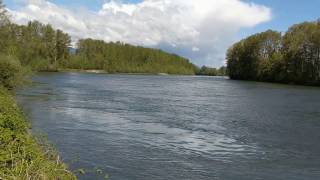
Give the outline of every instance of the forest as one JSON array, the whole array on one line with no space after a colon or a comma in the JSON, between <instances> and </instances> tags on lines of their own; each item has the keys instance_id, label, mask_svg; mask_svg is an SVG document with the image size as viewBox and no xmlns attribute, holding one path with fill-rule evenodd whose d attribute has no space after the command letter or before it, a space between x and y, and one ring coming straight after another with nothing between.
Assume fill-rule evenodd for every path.
<instances>
[{"instance_id":1,"label":"forest","mask_svg":"<svg viewBox=\"0 0 320 180\"><path fill-rule=\"evenodd\" d=\"M100 40L86 39L80 39L77 43L75 52L71 52L71 37L62 31L54 29L50 24L43 24L37 21L30 22L26 25L18 25L11 22L10 21L2 3L0 27L0 51L1 61L11 62L16 65L19 64L22 66L27 67L34 71L57 71L61 69L103 70L109 73L149 73L156 74L161 73L190 75L198 73L199 69L187 59L174 54L167 53L161 50L130 45L120 42L105 42Z\"/></svg>"},{"instance_id":2,"label":"forest","mask_svg":"<svg viewBox=\"0 0 320 180\"><path fill-rule=\"evenodd\" d=\"M197 67L188 60L177 55L167 53L160 50L131 45L119 42L113 42L107 43L101 40L83 39L77 43L77 48L75 54L71 55L70 59L66 61L62 61L59 65L63 68L78 69L91 69L104 70L110 73L148 73L155 74L159 73L176 74L183 74L187 75L196 73Z\"/></svg>"},{"instance_id":3,"label":"forest","mask_svg":"<svg viewBox=\"0 0 320 180\"><path fill-rule=\"evenodd\" d=\"M305 22L291 26L287 32L283 33L271 30L253 35L234 44L227 52L227 71L231 79L273 82L307 85L320 85L320 20L313 22Z\"/></svg>"},{"instance_id":4,"label":"forest","mask_svg":"<svg viewBox=\"0 0 320 180\"><path fill-rule=\"evenodd\" d=\"M85 69L83 70L93 69L104 70L110 73L157 73L180 74L195 74L197 67L191 63L186 59L174 54L169 54L160 50L135 46L119 42L113 43L114 42L107 43L101 40L85 39L80 40L77 44L77 48L75 53L70 52L71 42L70 36L60 30L55 30L49 25L45 25L37 21L33 21L24 26L13 24L9 22L2 25L0 32L1 41L0 48L0 54L19 60L23 66L29 66L32 70L39 71L55 71L59 69Z\"/></svg>"}]
</instances>

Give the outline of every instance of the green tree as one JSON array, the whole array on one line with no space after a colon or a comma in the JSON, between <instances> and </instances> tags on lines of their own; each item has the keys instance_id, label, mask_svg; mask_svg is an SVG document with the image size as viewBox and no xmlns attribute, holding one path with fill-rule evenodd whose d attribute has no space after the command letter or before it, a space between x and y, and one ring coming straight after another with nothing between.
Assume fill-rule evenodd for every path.
<instances>
[{"instance_id":1,"label":"green tree","mask_svg":"<svg viewBox=\"0 0 320 180\"><path fill-rule=\"evenodd\" d=\"M288 30L282 37L280 33L273 31L269 31L251 36L235 44L227 51L228 71L230 78L234 79L255 80L277 82L291 83L313 85L320 85L320 22L319 20L315 22L305 22L291 26Z\"/></svg>"},{"instance_id":2,"label":"green tree","mask_svg":"<svg viewBox=\"0 0 320 180\"><path fill-rule=\"evenodd\" d=\"M227 55L227 62L228 66L227 69L229 76L233 79L254 80L258 80L273 81L273 79L269 77L267 79L266 74L271 73L269 71L269 67L272 66L271 62L277 62L275 61L269 61L272 59L281 57L278 55L281 53L282 41L281 33L269 30L265 32L253 35L235 44L228 50Z\"/></svg>"},{"instance_id":3,"label":"green tree","mask_svg":"<svg viewBox=\"0 0 320 180\"><path fill-rule=\"evenodd\" d=\"M186 59L174 54L169 54L164 52L160 50L131 45L119 42L113 42L107 43L103 41L99 40L87 39L83 39L78 41L76 55L74 55L68 63L67 67L72 68L95 69L104 70L111 73L154 73L183 74L195 74L197 68L191 63ZM78 66L80 62L81 66Z\"/></svg>"},{"instance_id":4,"label":"green tree","mask_svg":"<svg viewBox=\"0 0 320 180\"><path fill-rule=\"evenodd\" d=\"M292 26L284 36L283 47L283 54L285 58L285 63L288 74L288 81L297 83L318 84L320 79L319 71L320 65L320 22L305 22L303 23Z\"/></svg>"},{"instance_id":5,"label":"green tree","mask_svg":"<svg viewBox=\"0 0 320 180\"><path fill-rule=\"evenodd\" d=\"M60 30L57 30L56 33L56 51L57 55L56 56L57 60L61 63L65 63L63 62L68 59L70 55L69 50L70 45L71 47L71 39L69 35Z\"/></svg>"}]
</instances>

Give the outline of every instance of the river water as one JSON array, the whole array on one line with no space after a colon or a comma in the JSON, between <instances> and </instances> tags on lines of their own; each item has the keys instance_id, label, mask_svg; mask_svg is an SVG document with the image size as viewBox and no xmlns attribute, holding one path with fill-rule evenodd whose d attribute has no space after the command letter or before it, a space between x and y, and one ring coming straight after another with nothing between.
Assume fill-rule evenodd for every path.
<instances>
[{"instance_id":1,"label":"river water","mask_svg":"<svg viewBox=\"0 0 320 180\"><path fill-rule=\"evenodd\" d=\"M72 170L83 169L87 172L83 175L79 175L79 179L103 179L106 173L112 180L255 180L313 180L320 179L320 88L236 81L215 77L115 75L74 73L39 73L33 79L33 85L18 92L18 101L30 120L35 133L45 133L61 154L62 159L69 164Z\"/></svg>"}]
</instances>

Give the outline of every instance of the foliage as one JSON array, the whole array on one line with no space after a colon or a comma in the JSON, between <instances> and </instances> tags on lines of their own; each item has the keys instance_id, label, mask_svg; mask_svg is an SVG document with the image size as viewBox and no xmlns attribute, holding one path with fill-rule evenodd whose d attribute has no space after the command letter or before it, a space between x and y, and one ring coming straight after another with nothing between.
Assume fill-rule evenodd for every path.
<instances>
[{"instance_id":1,"label":"foliage","mask_svg":"<svg viewBox=\"0 0 320 180\"><path fill-rule=\"evenodd\" d=\"M31 71L27 68L22 67L19 61L13 57L2 55L0 55L0 86L2 86L8 89L13 89L22 85L28 82L28 77L31 73Z\"/></svg>"},{"instance_id":2,"label":"foliage","mask_svg":"<svg viewBox=\"0 0 320 180\"><path fill-rule=\"evenodd\" d=\"M160 50L135 46L118 42L114 43L112 42L108 43L99 40L85 39L79 40L75 54L70 53L71 39L69 35L59 30L55 30L49 25L45 25L37 21L33 21L24 26L13 24L8 24L0 29L0 37L2 41L0 43L0 53L15 57L20 60L23 66L30 66L33 70L40 71L56 71L60 68L65 69L77 69L92 70L90 69L104 70L110 73L156 73L179 74L195 74L196 66L191 63L186 59L176 55L166 53Z\"/></svg>"},{"instance_id":3,"label":"foliage","mask_svg":"<svg viewBox=\"0 0 320 180\"><path fill-rule=\"evenodd\" d=\"M39 180L46 179L50 180L61 179L76 179L73 174L68 171L63 163L59 160L59 156L53 151L45 147L50 147L48 146L39 146L39 144L28 132L28 124L21 112L16 105L10 94L2 88L0 88L0 160L0 179L12 180L19 179L30 179Z\"/></svg>"},{"instance_id":4,"label":"foliage","mask_svg":"<svg viewBox=\"0 0 320 180\"><path fill-rule=\"evenodd\" d=\"M64 64L65 68L74 69L83 69L87 70L91 69L104 70L110 73L156 73L179 74L195 74L196 67L186 59L176 55L166 53L160 50L135 46L118 42L116 43L112 42L108 43L98 40L87 39L83 39L78 42L78 48L75 55L71 57L70 61Z\"/></svg>"},{"instance_id":5,"label":"foliage","mask_svg":"<svg viewBox=\"0 0 320 180\"><path fill-rule=\"evenodd\" d=\"M288 81L292 82L299 83L313 84L320 85L320 22L306 22L299 24L295 25L290 28L283 38L283 53L286 67L287 71L287 77Z\"/></svg>"},{"instance_id":6,"label":"foliage","mask_svg":"<svg viewBox=\"0 0 320 180\"><path fill-rule=\"evenodd\" d=\"M71 42L71 37L65 33L60 30L56 30L50 25L46 25L41 23L37 21L30 22L26 25L19 25L11 23L9 20L7 12L1 0L0 1L0 54L4 54L8 56L13 59L18 59L22 66L27 66L31 67L34 71L55 71L59 68L60 64L64 64L69 58L69 49Z\"/></svg>"},{"instance_id":7,"label":"foliage","mask_svg":"<svg viewBox=\"0 0 320 180\"><path fill-rule=\"evenodd\" d=\"M87 39L79 40L75 55L69 52L71 40L70 36L60 30L55 30L49 25L45 25L39 22L34 21L25 26L21 26L14 24L9 24L1 28L0 38L3 40L0 43L0 53L7 54L20 60L22 65L29 66L34 70L39 71L56 71L60 68L65 69L80 69L89 70L91 69L104 70L110 73L153 73L182 74L195 74L197 67L191 63L186 59L176 55L166 53L160 50L135 46L118 42L114 43L112 42L108 43L98 40Z\"/></svg>"},{"instance_id":8,"label":"foliage","mask_svg":"<svg viewBox=\"0 0 320 180\"><path fill-rule=\"evenodd\" d=\"M1 40L0 47L0 53L6 54L18 58L24 66L30 66L33 70L42 71L40 70L50 71L58 69L59 63L63 63L65 61L69 58L69 47L71 42L71 38L65 33L60 30L55 30L49 25L45 25L35 21L34 22L30 22L25 26L21 26L14 24L8 24L4 26L0 29L0 36Z\"/></svg>"},{"instance_id":9,"label":"foliage","mask_svg":"<svg viewBox=\"0 0 320 180\"><path fill-rule=\"evenodd\" d=\"M218 69L216 68L212 68L205 66L203 66L199 69L198 69L196 74L199 75L215 76L225 76L226 74L226 67L224 67L224 66Z\"/></svg>"},{"instance_id":10,"label":"foliage","mask_svg":"<svg viewBox=\"0 0 320 180\"><path fill-rule=\"evenodd\" d=\"M320 85L320 22L305 22L293 26L282 36L280 32L271 31L271 30L251 36L233 45L227 52L228 72L231 79L255 80L262 81L276 82L291 83L311 85Z\"/></svg>"},{"instance_id":11,"label":"foliage","mask_svg":"<svg viewBox=\"0 0 320 180\"><path fill-rule=\"evenodd\" d=\"M280 52L281 44L281 34L277 32L269 30L269 31L251 36L237 43L230 48L227 53L228 67L228 71L229 75L232 79L236 79L255 80L263 79L262 72L268 69L267 65L270 66L269 60L274 57ZM260 72L259 66L260 68L261 65L265 68Z\"/></svg>"}]
</instances>

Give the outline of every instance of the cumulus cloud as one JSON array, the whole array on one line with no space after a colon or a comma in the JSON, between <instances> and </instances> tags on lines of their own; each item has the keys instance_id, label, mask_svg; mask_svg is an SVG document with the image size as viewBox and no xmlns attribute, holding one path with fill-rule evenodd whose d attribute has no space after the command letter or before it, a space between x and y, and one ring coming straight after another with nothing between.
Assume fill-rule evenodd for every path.
<instances>
[{"instance_id":1,"label":"cumulus cloud","mask_svg":"<svg viewBox=\"0 0 320 180\"><path fill-rule=\"evenodd\" d=\"M249 28L270 20L271 18L271 10L267 7L251 3L247 3L239 0L145 0L139 3L124 3L120 1L108 1L96 12L83 9L72 9L54 4L48 1L42 0L24 0L20 7L14 10L10 10L14 22L21 24L25 24L30 20L37 20L44 23L50 23L56 28L62 29L67 32L73 37L74 41L81 38L90 38L101 39L107 41L121 41L133 44L164 49L164 50L184 56L190 59L195 63L199 65L207 65L218 66L223 64L226 49L233 42L238 31L242 28Z\"/></svg>"}]
</instances>

